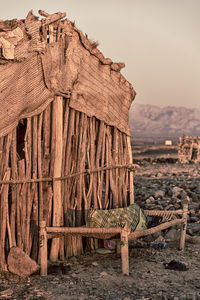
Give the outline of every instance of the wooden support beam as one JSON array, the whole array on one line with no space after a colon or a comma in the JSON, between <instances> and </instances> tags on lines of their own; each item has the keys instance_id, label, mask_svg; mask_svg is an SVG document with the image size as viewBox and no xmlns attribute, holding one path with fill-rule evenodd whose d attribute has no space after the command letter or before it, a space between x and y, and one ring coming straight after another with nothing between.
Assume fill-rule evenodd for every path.
<instances>
[{"instance_id":1,"label":"wooden support beam","mask_svg":"<svg viewBox=\"0 0 200 300\"><path fill-rule=\"evenodd\" d=\"M63 146L62 142L63 138L63 98L57 95L53 103L53 124L55 131L55 136L53 141L55 146L54 155L55 155L54 162L53 173L53 177L59 177L61 176L62 168L62 152ZM62 203L61 194L61 181L53 181L53 226L60 226L61 224ZM59 239L57 238L52 240L52 242L50 254L50 258L53 262L54 261L58 260L59 248Z\"/></svg>"}]
</instances>

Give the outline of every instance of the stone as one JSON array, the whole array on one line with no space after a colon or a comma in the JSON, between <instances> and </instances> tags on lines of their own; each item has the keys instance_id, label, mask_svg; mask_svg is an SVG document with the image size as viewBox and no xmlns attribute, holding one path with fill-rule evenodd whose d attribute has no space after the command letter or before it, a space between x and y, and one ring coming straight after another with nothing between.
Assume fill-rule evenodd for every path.
<instances>
[{"instance_id":1,"label":"stone","mask_svg":"<svg viewBox=\"0 0 200 300\"><path fill-rule=\"evenodd\" d=\"M39 265L24 252L21 249L17 247L12 247L9 252L7 262L8 266L8 270L12 273L17 275L21 277L27 277L36 272L39 270Z\"/></svg>"},{"instance_id":2,"label":"stone","mask_svg":"<svg viewBox=\"0 0 200 300\"><path fill-rule=\"evenodd\" d=\"M154 240L156 240L162 237L162 232L161 231L157 231L159 232L154 232L156 233L152 234Z\"/></svg>"},{"instance_id":3,"label":"stone","mask_svg":"<svg viewBox=\"0 0 200 300\"><path fill-rule=\"evenodd\" d=\"M198 222L199 221L199 217L197 216L191 216L190 218L190 222Z\"/></svg>"},{"instance_id":4,"label":"stone","mask_svg":"<svg viewBox=\"0 0 200 300\"><path fill-rule=\"evenodd\" d=\"M177 230L173 228L171 228L165 235L164 237L167 242L172 242L176 241L180 239L180 232Z\"/></svg>"},{"instance_id":5,"label":"stone","mask_svg":"<svg viewBox=\"0 0 200 300\"><path fill-rule=\"evenodd\" d=\"M161 234L153 241L157 243L162 242L164 243L165 242L165 238L161 235L163 234Z\"/></svg>"},{"instance_id":6,"label":"stone","mask_svg":"<svg viewBox=\"0 0 200 300\"><path fill-rule=\"evenodd\" d=\"M181 190L178 196L181 200L186 200L187 198L187 193L183 190Z\"/></svg>"},{"instance_id":7,"label":"stone","mask_svg":"<svg viewBox=\"0 0 200 300\"><path fill-rule=\"evenodd\" d=\"M91 263L93 264L91 265L95 266L98 266L99 264L95 261Z\"/></svg>"},{"instance_id":8,"label":"stone","mask_svg":"<svg viewBox=\"0 0 200 300\"><path fill-rule=\"evenodd\" d=\"M158 178L160 178L164 175L160 172L158 172L156 176Z\"/></svg>"},{"instance_id":9,"label":"stone","mask_svg":"<svg viewBox=\"0 0 200 300\"><path fill-rule=\"evenodd\" d=\"M166 190L166 194L171 197L173 194L171 187L168 187L167 185Z\"/></svg>"},{"instance_id":10,"label":"stone","mask_svg":"<svg viewBox=\"0 0 200 300\"><path fill-rule=\"evenodd\" d=\"M153 196L151 196L147 199L145 199L147 200L144 202L149 203L155 202L155 200Z\"/></svg>"},{"instance_id":11,"label":"stone","mask_svg":"<svg viewBox=\"0 0 200 300\"><path fill-rule=\"evenodd\" d=\"M190 223L192 224L188 224L188 229L192 229L190 230L194 233L199 233L200 231L200 223Z\"/></svg>"},{"instance_id":12,"label":"stone","mask_svg":"<svg viewBox=\"0 0 200 300\"><path fill-rule=\"evenodd\" d=\"M165 194L165 191L161 190L157 190L156 192L155 190L154 197L156 199L160 198L158 197L163 198Z\"/></svg>"},{"instance_id":13,"label":"stone","mask_svg":"<svg viewBox=\"0 0 200 300\"><path fill-rule=\"evenodd\" d=\"M191 200L196 203L199 203L200 202L196 193L192 192L190 198L191 196Z\"/></svg>"},{"instance_id":14,"label":"stone","mask_svg":"<svg viewBox=\"0 0 200 300\"><path fill-rule=\"evenodd\" d=\"M181 192L183 192L185 191L181 188L176 186L174 187L173 187L172 191L173 197L177 197Z\"/></svg>"},{"instance_id":15,"label":"stone","mask_svg":"<svg viewBox=\"0 0 200 300\"><path fill-rule=\"evenodd\" d=\"M196 203L192 202L194 203L189 203L189 209L191 213L191 210L197 211L198 209L199 211L200 205L199 203Z\"/></svg>"},{"instance_id":16,"label":"stone","mask_svg":"<svg viewBox=\"0 0 200 300\"><path fill-rule=\"evenodd\" d=\"M104 271L100 273L100 276L107 276L108 275L107 272Z\"/></svg>"},{"instance_id":17,"label":"stone","mask_svg":"<svg viewBox=\"0 0 200 300\"><path fill-rule=\"evenodd\" d=\"M187 235L186 241L191 244L193 244L200 245L200 236L189 236Z\"/></svg>"}]
</instances>

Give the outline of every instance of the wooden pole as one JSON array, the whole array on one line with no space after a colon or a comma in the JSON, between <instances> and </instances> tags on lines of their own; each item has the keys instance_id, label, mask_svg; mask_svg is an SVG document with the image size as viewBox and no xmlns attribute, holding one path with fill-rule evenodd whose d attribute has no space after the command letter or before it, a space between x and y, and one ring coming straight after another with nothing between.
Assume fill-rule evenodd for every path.
<instances>
[{"instance_id":1,"label":"wooden pole","mask_svg":"<svg viewBox=\"0 0 200 300\"><path fill-rule=\"evenodd\" d=\"M95 118L90 118L90 158L91 168L94 169L95 163ZM93 174L93 189L92 187L93 193L93 206L94 208L98 208L97 199L97 174Z\"/></svg>"},{"instance_id":2,"label":"wooden pole","mask_svg":"<svg viewBox=\"0 0 200 300\"><path fill-rule=\"evenodd\" d=\"M42 173L44 178L49 176L50 162L50 140L51 132L50 128L51 124L51 102L47 107L43 113L43 160L43 164ZM44 212L43 219L46 220L48 226L51 222L51 197L52 191L51 193L52 188L51 183L47 182L43 182L43 198Z\"/></svg>"},{"instance_id":3,"label":"wooden pole","mask_svg":"<svg viewBox=\"0 0 200 300\"><path fill-rule=\"evenodd\" d=\"M127 198L127 193L129 186L128 170L125 169L123 175L123 185L122 189L123 193L123 205L124 207L128 206L130 201ZM126 164L129 160L128 150L127 143L127 137L123 132L122 136L123 150L123 164Z\"/></svg>"},{"instance_id":4,"label":"wooden pole","mask_svg":"<svg viewBox=\"0 0 200 300\"><path fill-rule=\"evenodd\" d=\"M5 271L7 271L7 268L5 256L5 250L6 240L5 242L6 236L6 229L7 219L8 201L8 191L9 187L8 185L4 185L3 188L1 195L0 207L0 268ZM10 176L10 170L8 167L7 170L5 172L5 179L8 179Z\"/></svg>"},{"instance_id":5,"label":"wooden pole","mask_svg":"<svg viewBox=\"0 0 200 300\"><path fill-rule=\"evenodd\" d=\"M31 118L28 118L27 121L27 126L24 140L25 148L26 171L25 176L28 179L32 178L31 177L31 165L32 141L32 131ZM25 250L26 254L30 255L30 219L32 206L30 188L30 184L29 182L26 186L26 204L27 202L26 209L26 216L25 229L26 227L25 234L24 242Z\"/></svg>"},{"instance_id":6,"label":"wooden pole","mask_svg":"<svg viewBox=\"0 0 200 300\"><path fill-rule=\"evenodd\" d=\"M182 203L183 207L183 216L182 214L183 223L181 228L181 232L180 243L179 249L183 251L185 246L186 228L187 230L187 221L188 207L188 203L187 201L183 201Z\"/></svg>"},{"instance_id":7,"label":"wooden pole","mask_svg":"<svg viewBox=\"0 0 200 300\"><path fill-rule=\"evenodd\" d=\"M13 245L16 246L16 211L17 193L17 187L18 186L14 185L12 186L11 187L12 200L11 204L10 221L11 233L12 237ZM16 128L15 128L12 133L12 137L11 154L11 175L12 179L16 180L17 178L17 151L16 132Z\"/></svg>"},{"instance_id":8,"label":"wooden pole","mask_svg":"<svg viewBox=\"0 0 200 300\"><path fill-rule=\"evenodd\" d=\"M32 258L37 261L38 253L38 204L38 190L37 188L38 184L36 183L32 183L31 190L31 195L33 204L32 217L32 224L31 228L32 238ZM33 128L32 133L33 137L32 142L32 177L33 179L37 178L37 169L38 164L37 157L38 151L37 146L38 136L37 138L38 131L37 133L38 121L37 116L33 116L33 122L32 126Z\"/></svg>"},{"instance_id":9,"label":"wooden pole","mask_svg":"<svg viewBox=\"0 0 200 300\"><path fill-rule=\"evenodd\" d=\"M7 197L5 199L6 216L6 222L8 235L8 239L10 248L14 247L13 246L11 231L10 225L9 214L9 209L8 196L8 192L9 186L8 186L4 188L8 189L7 190ZM8 169L7 173L7 177L10 178L10 169Z\"/></svg>"},{"instance_id":10,"label":"wooden pole","mask_svg":"<svg viewBox=\"0 0 200 300\"><path fill-rule=\"evenodd\" d=\"M129 174L129 182L130 198L130 204L134 203L134 189L133 176L133 172L130 171ZM132 152L131 143L130 136L127 136L128 151L129 155L129 163L132 164L133 162Z\"/></svg>"},{"instance_id":11,"label":"wooden pole","mask_svg":"<svg viewBox=\"0 0 200 300\"><path fill-rule=\"evenodd\" d=\"M115 126L114 128L113 137L113 164L116 165L118 164L118 154L119 150L118 137L118 130ZM114 204L115 205L114 208L120 207L119 206L119 193L118 186L119 174L119 170L117 169L115 170L113 170L115 182L115 196L116 198Z\"/></svg>"},{"instance_id":12,"label":"wooden pole","mask_svg":"<svg viewBox=\"0 0 200 300\"><path fill-rule=\"evenodd\" d=\"M122 227L121 236L121 253L122 267L122 271L124 275L129 275L129 250L128 239L128 235L130 232L127 227L127 225L126 223L123 229Z\"/></svg>"},{"instance_id":13,"label":"wooden pole","mask_svg":"<svg viewBox=\"0 0 200 300\"><path fill-rule=\"evenodd\" d=\"M42 276L46 276L47 274L47 239L46 226L46 222L44 221L40 221L40 225L39 223L40 229L39 234L40 256L39 254L40 260L40 267L41 265L40 274Z\"/></svg>"},{"instance_id":14,"label":"wooden pole","mask_svg":"<svg viewBox=\"0 0 200 300\"><path fill-rule=\"evenodd\" d=\"M55 131L55 147L54 156L55 154L53 173L53 177L57 177L61 176L62 168L62 152L63 146L62 142L63 132L63 98L60 96L56 96L54 101L53 104L53 120L52 120ZM60 226L61 220L62 207L61 190L61 181L54 181L53 184L53 226ZM55 262L58 258L59 248L59 239L57 238L52 240L52 242L50 254L50 259Z\"/></svg>"},{"instance_id":15,"label":"wooden pole","mask_svg":"<svg viewBox=\"0 0 200 300\"><path fill-rule=\"evenodd\" d=\"M101 171L103 172L99 172L100 174L100 179L98 185L98 191L99 201L101 204L101 208L104 208L105 206L104 196L103 191L103 185L105 174L105 172ZM103 121L100 121L103 128L102 146L101 157L101 164L100 162L101 168L104 167L105 159L105 125Z\"/></svg>"},{"instance_id":16,"label":"wooden pole","mask_svg":"<svg viewBox=\"0 0 200 300\"><path fill-rule=\"evenodd\" d=\"M38 177L41 178L42 178L42 128L43 114L42 112L39 116L38 125L38 142L37 147L38 145ZM43 183L41 182L39 182L39 222L42 221L43 221Z\"/></svg>"},{"instance_id":17,"label":"wooden pole","mask_svg":"<svg viewBox=\"0 0 200 300\"><path fill-rule=\"evenodd\" d=\"M119 207L123 207L123 199L122 195L123 181L123 176L124 172L123 169L120 169L119 172L118 190L118 199ZM122 137L122 133L120 132L118 132L118 145L119 149L118 154L118 158L119 164L123 164L123 148Z\"/></svg>"},{"instance_id":18,"label":"wooden pole","mask_svg":"<svg viewBox=\"0 0 200 300\"><path fill-rule=\"evenodd\" d=\"M17 190L16 209L16 217L17 245L19 248L23 249L25 236L26 216L26 204L27 206L26 199L26 184L18 184L17 186ZM25 163L24 159L18 161L18 169L19 179L23 180L21 181L25 180Z\"/></svg>"}]
</instances>

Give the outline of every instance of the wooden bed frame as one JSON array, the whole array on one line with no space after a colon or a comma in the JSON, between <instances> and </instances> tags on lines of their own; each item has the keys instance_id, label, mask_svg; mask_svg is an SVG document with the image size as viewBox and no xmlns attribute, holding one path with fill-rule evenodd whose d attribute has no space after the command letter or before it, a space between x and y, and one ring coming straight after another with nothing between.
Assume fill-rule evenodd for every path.
<instances>
[{"instance_id":1,"label":"wooden bed frame","mask_svg":"<svg viewBox=\"0 0 200 300\"><path fill-rule=\"evenodd\" d=\"M76 236L89 237L103 239L116 239L118 243L117 251L121 253L122 269L122 273L129 276L129 241L144 236L150 235L154 233L168 228L177 225L181 224L181 232L179 249L184 251L187 222L188 206L188 201L182 201L183 208L178 210L162 211L145 210L144 213L151 216L162 216L164 223L148 229L137 231L130 233L130 229L128 228L126 224L122 224L122 227L112 228L99 228L77 227L46 227L46 222L44 221L40 222L40 229L39 233L40 237L40 262L41 268L40 273L42 277L47 275L48 262L47 243L48 239L59 238L67 235ZM181 216L181 218L177 218L177 215Z\"/></svg>"}]
</instances>

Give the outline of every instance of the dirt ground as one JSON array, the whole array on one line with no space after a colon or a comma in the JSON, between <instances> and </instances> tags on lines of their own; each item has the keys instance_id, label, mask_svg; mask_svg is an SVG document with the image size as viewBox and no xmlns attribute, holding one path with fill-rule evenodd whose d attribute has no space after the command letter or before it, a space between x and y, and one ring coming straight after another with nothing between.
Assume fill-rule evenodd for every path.
<instances>
[{"instance_id":1,"label":"dirt ground","mask_svg":"<svg viewBox=\"0 0 200 300\"><path fill-rule=\"evenodd\" d=\"M95 251L76 257L69 258L65 263L65 275L60 267L50 268L48 277L40 277L38 273L25 279L21 279L13 274L5 273L0 275L0 299L74 299L84 300L91 299L121 299L125 300L136 299L150 299L172 299L176 300L187 299L200 299L200 246L186 243L186 248L184 252L178 251L178 244L168 244L168 248L161 250L153 249L145 243L138 240L135 244L131 244L129 249L130 257L130 276L123 276L121 270L121 259L116 253L100 254ZM166 166L162 165L150 165L141 167L138 176L143 176L146 178L153 176L159 172L168 176L176 174L177 176L185 170L181 166L171 165ZM172 260L176 260L183 263L188 267L188 271L181 271L165 269L164 264ZM187 171L194 173L194 168L198 176L198 166L188 166Z\"/></svg>"},{"instance_id":2,"label":"dirt ground","mask_svg":"<svg viewBox=\"0 0 200 300\"><path fill-rule=\"evenodd\" d=\"M158 250L151 248L136 248L130 249L130 276L124 276L121 272L121 261L119 256L114 253L106 254L88 253L77 258L73 257L68 260L69 271L64 275L60 269L55 269L55 274L50 274L46 277L41 277L38 275L33 275L25 280L10 274L2 274L0 280L0 299L78 299L82 300L91 299L164 299L200 299L200 252L199 245L191 245L187 244L184 254L177 250L176 245L172 245L166 249ZM170 261L174 259L183 262L190 268L186 271L178 271L165 269L163 263Z\"/></svg>"}]
</instances>

